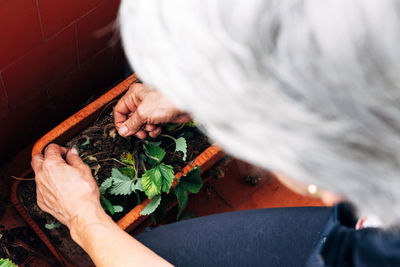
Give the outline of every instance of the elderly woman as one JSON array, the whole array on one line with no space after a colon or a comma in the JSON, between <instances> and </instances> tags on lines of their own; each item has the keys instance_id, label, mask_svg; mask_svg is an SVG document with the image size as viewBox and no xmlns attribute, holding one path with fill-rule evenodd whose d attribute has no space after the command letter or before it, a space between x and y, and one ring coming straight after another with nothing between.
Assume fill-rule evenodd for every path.
<instances>
[{"instance_id":1,"label":"elderly woman","mask_svg":"<svg viewBox=\"0 0 400 267\"><path fill-rule=\"evenodd\" d=\"M134 85L115 107L115 124L121 136L135 135L140 138L161 134L159 124L170 122L186 122L191 116L203 125L207 134L232 154L260 166L285 174L281 179L296 190L318 196L330 203L346 200L349 204L337 205L333 208L291 208L238 212L199 218L161 227L133 238L117 227L101 208L98 190L90 172L75 151L52 145L47 148L44 156L36 155L31 162L36 174L38 205L69 227L72 237L92 258L98 266L160 265L168 263L193 266L199 265L328 266L400 266L400 118L400 56L398 45L400 41L400 4L395 0L370 1L366 0L263 0L206 0L200 1L124 0L121 7L120 18L122 36L127 55L132 65L146 85ZM362 228L357 218L369 218Z\"/></svg>"}]
</instances>

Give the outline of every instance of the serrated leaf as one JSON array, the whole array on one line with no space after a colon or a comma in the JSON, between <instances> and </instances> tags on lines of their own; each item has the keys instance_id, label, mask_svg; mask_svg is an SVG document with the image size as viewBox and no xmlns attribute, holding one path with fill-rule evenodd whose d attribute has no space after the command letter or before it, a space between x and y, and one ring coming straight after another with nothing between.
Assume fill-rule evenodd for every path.
<instances>
[{"instance_id":1,"label":"serrated leaf","mask_svg":"<svg viewBox=\"0 0 400 267\"><path fill-rule=\"evenodd\" d=\"M18 267L17 265L10 260L8 259L2 259L4 258L0 259L0 267Z\"/></svg>"},{"instance_id":2,"label":"serrated leaf","mask_svg":"<svg viewBox=\"0 0 400 267\"><path fill-rule=\"evenodd\" d=\"M179 151L183 153L183 156L182 158L185 162L187 155L187 142L185 138L183 137L181 137L176 140L176 147L175 152L177 152Z\"/></svg>"},{"instance_id":3,"label":"serrated leaf","mask_svg":"<svg viewBox=\"0 0 400 267\"><path fill-rule=\"evenodd\" d=\"M200 176L201 169L197 166L196 165L193 169L180 179L180 181L178 185L181 184L185 189L186 190L194 194L199 192L203 184L202 178Z\"/></svg>"},{"instance_id":4,"label":"serrated leaf","mask_svg":"<svg viewBox=\"0 0 400 267\"><path fill-rule=\"evenodd\" d=\"M115 168L112 169L111 178L113 178L118 180L122 180L129 181L132 180L126 175L122 173L119 169Z\"/></svg>"},{"instance_id":5,"label":"serrated leaf","mask_svg":"<svg viewBox=\"0 0 400 267\"><path fill-rule=\"evenodd\" d=\"M184 208L186 206L188 199L187 191L184 187L184 186L179 183L175 188L175 194L177 198L179 207L182 208Z\"/></svg>"},{"instance_id":6,"label":"serrated leaf","mask_svg":"<svg viewBox=\"0 0 400 267\"><path fill-rule=\"evenodd\" d=\"M121 167L123 168L119 168L120 172L125 175L129 177L131 179L133 179L134 178L136 173L134 168L132 167Z\"/></svg>"},{"instance_id":7,"label":"serrated leaf","mask_svg":"<svg viewBox=\"0 0 400 267\"><path fill-rule=\"evenodd\" d=\"M114 211L116 213L122 212L124 209L122 206L118 205L113 205Z\"/></svg>"},{"instance_id":8,"label":"serrated leaf","mask_svg":"<svg viewBox=\"0 0 400 267\"><path fill-rule=\"evenodd\" d=\"M201 188L203 184L200 175L201 170L200 167L196 166L188 173L179 180L179 182L175 188L175 194L177 198L179 207L179 210L177 215L177 219L181 219L180 218L187 204L188 200L188 195L187 193L188 191L192 193L198 193Z\"/></svg>"},{"instance_id":9,"label":"serrated leaf","mask_svg":"<svg viewBox=\"0 0 400 267\"><path fill-rule=\"evenodd\" d=\"M162 177L160 171L157 167L151 169L146 171L143 175L141 179L141 183L144 191L147 196L151 199L155 196L161 194L162 182Z\"/></svg>"},{"instance_id":10,"label":"serrated leaf","mask_svg":"<svg viewBox=\"0 0 400 267\"><path fill-rule=\"evenodd\" d=\"M106 190L112 186L113 178L111 177L107 179L103 181L103 182L99 188L100 192L100 194L104 195L106 192Z\"/></svg>"},{"instance_id":11,"label":"serrated leaf","mask_svg":"<svg viewBox=\"0 0 400 267\"><path fill-rule=\"evenodd\" d=\"M152 144L148 145L145 145L145 147L147 154L148 157L158 162L158 163L162 161L166 153L166 151L160 147Z\"/></svg>"},{"instance_id":12,"label":"serrated leaf","mask_svg":"<svg viewBox=\"0 0 400 267\"><path fill-rule=\"evenodd\" d=\"M166 192L167 193L169 192L172 185L172 183L175 177L174 173L173 168L171 165L167 165L163 163L161 163L158 167L158 168L160 171L162 178L162 189L161 187L162 192Z\"/></svg>"},{"instance_id":13,"label":"serrated leaf","mask_svg":"<svg viewBox=\"0 0 400 267\"><path fill-rule=\"evenodd\" d=\"M108 211L111 215L114 215L115 212L114 207L110 201L105 197L102 195L100 195L100 201L102 206L104 210Z\"/></svg>"},{"instance_id":14,"label":"serrated leaf","mask_svg":"<svg viewBox=\"0 0 400 267\"><path fill-rule=\"evenodd\" d=\"M135 164L132 154L128 152L129 153L125 153L127 154L121 156L121 158L120 158L122 162L128 165L135 166Z\"/></svg>"},{"instance_id":15,"label":"serrated leaf","mask_svg":"<svg viewBox=\"0 0 400 267\"><path fill-rule=\"evenodd\" d=\"M133 181L115 180L114 178L113 184L110 190L109 191L110 194L115 195L130 195L133 191L132 192L132 187Z\"/></svg>"},{"instance_id":16,"label":"serrated leaf","mask_svg":"<svg viewBox=\"0 0 400 267\"><path fill-rule=\"evenodd\" d=\"M151 200L142 211L140 214L143 215L148 215L154 212L160 204L161 202L161 195L158 195L151 199Z\"/></svg>"},{"instance_id":17,"label":"serrated leaf","mask_svg":"<svg viewBox=\"0 0 400 267\"><path fill-rule=\"evenodd\" d=\"M142 183L139 181L135 182L137 183L132 183L132 187L131 185L132 191L144 191L143 188Z\"/></svg>"}]
</instances>

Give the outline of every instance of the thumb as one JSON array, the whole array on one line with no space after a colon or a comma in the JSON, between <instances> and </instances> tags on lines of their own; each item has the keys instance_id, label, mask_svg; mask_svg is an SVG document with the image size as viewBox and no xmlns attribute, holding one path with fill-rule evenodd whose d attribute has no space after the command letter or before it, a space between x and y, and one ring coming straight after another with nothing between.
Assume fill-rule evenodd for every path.
<instances>
[{"instance_id":1,"label":"thumb","mask_svg":"<svg viewBox=\"0 0 400 267\"><path fill-rule=\"evenodd\" d=\"M140 116L138 112L135 112L135 113L125 121L118 131L118 132L121 136L126 137L134 134L138 132L141 128L144 123L143 119Z\"/></svg>"},{"instance_id":2,"label":"thumb","mask_svg":"<svg viewBox=\"0 0 400 267\"><path fill-rule=\"evenodd\" d=\"M74 167L79 168L83 165L84 165L84 163L80 157L78 151L74 148L73 148L69 150L66 155L66 162L70 165Z\"/></svg>"},{"instance_id":3,"label":"thumb","mask_svg":"<svg viewBox=\"0 0 400 267\"><path fill-rule=\"evenodd\" d=\"M36 174L41 168L44 160L44 159L43 155L39 154L37 154L33 156L31 162L32 169L33 169Z\"/></svg>"}]
</instances>

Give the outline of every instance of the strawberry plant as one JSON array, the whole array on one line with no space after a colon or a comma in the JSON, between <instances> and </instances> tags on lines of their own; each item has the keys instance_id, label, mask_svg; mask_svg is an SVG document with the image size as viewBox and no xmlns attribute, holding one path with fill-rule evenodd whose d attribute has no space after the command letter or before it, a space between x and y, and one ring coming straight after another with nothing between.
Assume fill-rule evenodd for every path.
<instances>
[{"instance_id":1,"label":"strawberry plant","mask_svg":"<svg viewBox=\"0 0 400 267\"><path fill-rule=\"evenodd\" d=\"M143 154L140 154L135 161L133 154L128 152L119 159L124 165L124 167L111 169L111 176L100 185L101 201L103 207L109 214L113 215L124 210L123 206L113 204L109 199L111 195L121 195L128 196L134 194L136 195L138 202L140 202L140 192L142 192L151 200L141 213L143 215L148 215L153 213L160 205L163 193L169 194L175 176L173 166L163 162L166 152L161 146L161 142L145 142L143 144ZM181 178L175 190L176 195L180 209L178 214L178 218L187 204L187 192L196 193L200 190L202 183L200 176L200 168L196 167L193 171ZM185 160L187 156L187 140L183 137L175 138L168 135L163 135L175 142L175 152L182 152L182 159ZM138 164L138 160L144 171L145 172L139 177Z\"/></svg>"}]
</instances>

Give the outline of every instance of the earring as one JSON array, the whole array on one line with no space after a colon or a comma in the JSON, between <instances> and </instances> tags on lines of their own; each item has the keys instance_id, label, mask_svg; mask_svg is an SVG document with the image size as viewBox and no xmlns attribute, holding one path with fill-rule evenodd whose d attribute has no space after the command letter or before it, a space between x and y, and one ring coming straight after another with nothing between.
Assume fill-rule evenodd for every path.
<instances>
[{"instance_id":1,"label":"earring","mask_svg":"<svg viewBox=\"0 0 400 267\"><path fill-rule=\"evenodd\" d=\"M318 197L319 196L318 187L316 185L312 184L308 185L307 189L308 193L314 197Z\"/></svg>"}]
</instances>

